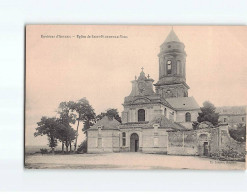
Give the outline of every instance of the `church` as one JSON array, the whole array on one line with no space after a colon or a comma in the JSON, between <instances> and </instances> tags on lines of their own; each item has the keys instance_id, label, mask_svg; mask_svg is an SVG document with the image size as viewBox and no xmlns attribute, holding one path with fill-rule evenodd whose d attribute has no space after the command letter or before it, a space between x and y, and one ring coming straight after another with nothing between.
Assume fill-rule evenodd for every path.
<instances>
[{"instance_id":1,"label":"church","mask_svg":"<svg viewBox=\"0 0 247 195\"><path fill-rule=\"evenodd\" d=\"M132 152L155 153L167 153L168 147L168 132L172 130L182 131L191 130L193 121L197 121L198 114L200 111L200 107L194 98L188 95L189 86L186 82L186 58L185 45L179 39L172 28L167 37L160 47L160 51L158 55L159 61L159 79L155 84L153 79L148 75L146 75L142 67L139 77L132 81L132 89L129 96L125 97L123 104L124 109L122 113L122 124L115 120L105 117L92 126L88 131L88 153L119 152Z\"/></svg>"}]
</instances>

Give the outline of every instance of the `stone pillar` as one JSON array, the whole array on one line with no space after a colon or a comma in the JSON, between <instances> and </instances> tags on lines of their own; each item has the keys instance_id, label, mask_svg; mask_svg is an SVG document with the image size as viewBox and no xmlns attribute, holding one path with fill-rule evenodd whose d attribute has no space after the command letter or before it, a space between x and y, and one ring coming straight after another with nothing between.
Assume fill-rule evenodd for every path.
<instances>
[{"instance_id":1,"label":"stone pillar","mask_svg":"<svg viewBox=\"0 0 247 195\"><path fill-rule=\"evenodd\" d=\"M103 126L98 126L98 135L97 146L98 148L102 148L102 130Z\"/></svg>"},{"instance_id":2,"label":"stone pillar","mask_svg":"<svg viewBox=\"0 0 247 195\"><path fill-rule=\"evenodd\" d=\"M159 137L158 132L159 124L154 124L153 127L154 127L153 142L154 147L158 147L159 145Z\"/></svg>"},{"instance_id":3,"label":"stone pillar","mask_svg":"<svg viewBox=\"0 0 247 195\"><path fill-rule=\"evenodd\" d=\"M183 140L183 151L184 149L184 130L183 133L183 138L182 136Z\"/></svg>"}]
</instances>

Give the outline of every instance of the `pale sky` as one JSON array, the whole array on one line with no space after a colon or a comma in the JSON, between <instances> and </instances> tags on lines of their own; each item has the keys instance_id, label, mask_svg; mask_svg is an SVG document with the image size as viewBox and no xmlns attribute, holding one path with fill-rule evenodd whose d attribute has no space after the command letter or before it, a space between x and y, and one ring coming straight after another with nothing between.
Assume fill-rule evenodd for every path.
<instances>
[{"instance_id":1,"label":"pale sky","mask_svg":"<svg viewBox=\"0 0 247 195\"><path fill-rule=\"evenodd\" d=\"M56 110L60 102L79 99L83 97L87 98L97 114L109 108L117 108L120 113L123 109L122 105L125 96L129 95L131 91L131 82L140 72L144 66L144 72L157 82L159 71L158 58L159 48L171 30L171 26L116 26L104 25L100 26L62 25L35 25L27 27L26 34L26 145L44 145L48 143L46 137L40 137L34 138L33 134L42 116L56 116ZM185 43L185 50L187 54L186 71L187 83L190 87L188 96L194 96L200 106L205 100L209 100L216 106L246 105L247 71L247 28L243 26L173 26L174 30L181 42ZM129 38L91 38L77 39L77 35L123 35ZM41 35L68 35L75 36L75 38L41 38ZM79 131L79 144L83 139L82 124Z\"/></svg>"}]
</instances>

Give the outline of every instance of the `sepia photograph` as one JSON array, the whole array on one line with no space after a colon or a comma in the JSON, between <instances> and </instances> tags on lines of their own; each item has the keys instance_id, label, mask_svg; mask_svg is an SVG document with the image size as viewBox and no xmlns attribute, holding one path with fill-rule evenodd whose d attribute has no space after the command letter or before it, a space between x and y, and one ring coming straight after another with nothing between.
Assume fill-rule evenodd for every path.
<instances>
[{"instance_id":1,"label":"sepia photograph","mask_svg":"<svg viewBox=\"0 0 247 195\"><path fill-rule=\"evenodd\" d=\"M144 25L26 25L25 32L25 99L24 168L29 169L80 169L123 170L159 170L182 169L205 170L246 170L246 142L247 56L247 26L184 26Z\"/></svg>"}]
</instances>

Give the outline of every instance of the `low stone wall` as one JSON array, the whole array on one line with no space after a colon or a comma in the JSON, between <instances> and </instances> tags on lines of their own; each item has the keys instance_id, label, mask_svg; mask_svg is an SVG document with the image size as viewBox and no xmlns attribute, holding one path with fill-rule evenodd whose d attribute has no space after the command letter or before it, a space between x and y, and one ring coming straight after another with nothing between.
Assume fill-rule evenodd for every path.
<instances>
[{"instance_id":1,"label":"low stone wall","mask_svg":"<svg viewBox=\"0 0 247 195\"><path fill-rule=\"evenodd\" d=\"M146 148L142 148L142 152L145 153L152 153L163 154L167 154L167 147L144 147Z\"/></svg>"},{"instance_id":2,"label":"low stone wall","mask_svg":"<svg viewBox=\"0 0 247 195\"><path fill-rule=\"evenodd\" d=\"M228 127L226 126L220 126L215 128L208 128L195 130L177 131L168 131L168 148L167 153L173 155L196 155L212 157L215 156L233 156L237 159L241 159L245 158L246 148L246 143L244 142L241 143L236 141L230 137Z\"/></svg>"},{"instance_id":3,"label":"low stone wall","mask_svg":"<svg viewBox=\"0 0 247 195\"><path fill-rule=\"evenodd\" d=\"M235 140L230 136L229 131L230 130L226 129L223 128L220 132L220 138L221 136L220 145L221 157L229 159L234 159L245 160L246 152L246 142L239 142Z\"/></svg>"},{"instance_id":4,"label":"low stone wall","mask_svg":"<svg viewBox=\"0 0 247 195\"><path fill-rule=\"evenodd\" d=\"M168 132L168 154L177 155L198 155L198 149L197 144L198 146L197 137L197 133L194 131L176 131L174 132Z\"/></svg>"},{"instance_id":5,"label":"low stone wall","mask_svg":"<svg viewBox=\"0 0 247 195\"><path fill-rule=\"evenodd\" d=\"M187 147L189 148L183 147L172 147L168 149L168 154L173 155L189 155L191 156L198 155L197 150L197 148L195 147Z\"/></svg>"}]
</instances>

